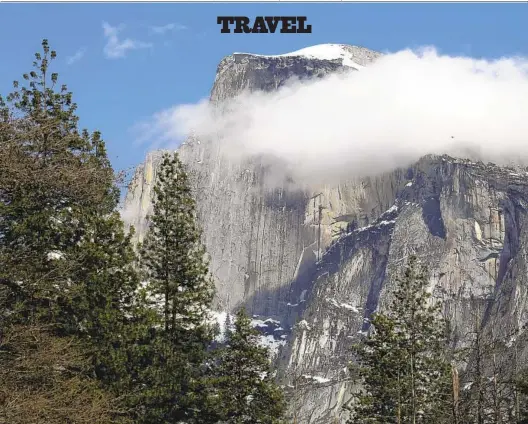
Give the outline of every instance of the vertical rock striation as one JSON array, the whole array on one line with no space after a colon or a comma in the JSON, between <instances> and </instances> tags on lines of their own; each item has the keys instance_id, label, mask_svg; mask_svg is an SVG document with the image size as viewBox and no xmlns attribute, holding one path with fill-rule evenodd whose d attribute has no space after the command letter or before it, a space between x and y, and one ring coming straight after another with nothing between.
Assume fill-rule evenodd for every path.
<instances>
[{"instance_id":1,"label":"vertical rock striation","mask_svg":"<svg viewBox=\"0 0 528 424\"><path fill-rule=\"evenodd\" d=\"M256 314L274 317L281 317L287 308L291 284L297 272L315 259L313 251L317 244L313 213L308 204L312 193L284 188L270 188L266 186L264 176L271 171L265 164L255 161L242 164L232 163L221 154L218 145L191 137L179 149L181 158L187 165L194 185L198 208L198 213L204 232L204 240L211 258L211 268L217 280L217 301L220 307L230 309L243 301ZM220 61L210 100L216 102L234 97L246 90L274 91L292 78L304 79L320 77L355 66L359 68L380 55L360 47L334 45L335 59L320 59L304 53L280 56L263 56L247 54L233 54ZM137 168L125 199L124 214L130 224L134 225L139 241L143 237L147 224L145 219L150 209L152 184L161 152L154 152L147 155L145 163ZM357 196L356 203L361 196L355 186L350 191L340 194L339 189L326 189L328 200L336 203L335 213L325 210L323 226L323 246L331 239L326 235L334 214L345 215L351 207L343 196Z\"/></svg>"}]
</instances>

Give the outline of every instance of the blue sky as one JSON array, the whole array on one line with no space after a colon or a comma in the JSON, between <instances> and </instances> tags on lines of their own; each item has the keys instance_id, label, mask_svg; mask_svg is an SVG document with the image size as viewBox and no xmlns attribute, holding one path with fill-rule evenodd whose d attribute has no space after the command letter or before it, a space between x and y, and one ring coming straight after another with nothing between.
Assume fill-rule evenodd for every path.
<instances>
[{"instance_id":1,"label":"blue sky","mask_svg":"<svg viewBox=\"0 0 528 424\"><path fill-rule=\"evenodd\" d=\"M376 50L394 52L405 48L432 45L444 54L491 58L514 55L528 55L528 35L526 28L528 4L255 4L4 4L0 5L0 51L2 55L0 70L0 91L3 95L9 91L12 81L28 70L43 38L48 38L51 46L59 54L54 69L74 93L74 99L78 103L82 126L102 131L115 169L123 169L141 162L149 146L136 145L133 126L157 112L177 104L196 102L209 94L218 62L226 55L236 51L270 54L284 53L319 43L343 43L361 45ZM306 15L313 28L313 34L221 34L215 18L219 15Z\"/></svg>"}]
</instances>

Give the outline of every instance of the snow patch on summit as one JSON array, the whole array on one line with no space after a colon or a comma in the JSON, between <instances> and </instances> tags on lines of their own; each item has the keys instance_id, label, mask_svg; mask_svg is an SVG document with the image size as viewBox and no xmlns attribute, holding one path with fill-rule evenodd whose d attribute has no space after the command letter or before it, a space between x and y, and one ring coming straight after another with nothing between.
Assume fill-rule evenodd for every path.
<instances>
[{"instance_id":1,"label":"snow patch on summit","mask_svg":"<svg viewBox=\"0 0 528 424\"><path fill-rule=\"evenodd\" d=\"M253 56L273 58L282 57L289 57L293 56L319 60L327 60L331 61L336 60L341 60L343 66L354 68L358 70L365 67L357 63L352 59L353 57L352 53L347 50L348 46L340 44L322 44L308 47L293 52L276 55L263 55L248 53L234 53L235 55L240 54L245 54Z\"/></svg>"}]
</instances>

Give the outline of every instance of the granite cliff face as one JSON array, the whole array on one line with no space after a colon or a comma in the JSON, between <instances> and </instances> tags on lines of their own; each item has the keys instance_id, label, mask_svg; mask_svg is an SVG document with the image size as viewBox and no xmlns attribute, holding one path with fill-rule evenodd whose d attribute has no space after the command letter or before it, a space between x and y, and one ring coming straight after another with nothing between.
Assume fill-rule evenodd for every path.
<instances>
[{"instance_id":1,"label":"granite cliff face","mask_svg":"<svg viewBox=\"0 0 528 424\"><path fill-rule=\"evenodd\" d=\"M296 407L300 422L328 423L343 403L350 388L346 366L349 346L369 328L366 319L374 310L384 308L390 295L391 281L406 257L415 252L431 271L430 288L435 299L444 303L444 312L450 321L455 339L460 346L466 343L465 336L472 330L476 314L487 332L508 337L526 324L527 290L526 256L527 250L525 224L527 218L528 192L526 171L502 168L445 157L427 157L405 171L401 170L385 177L397 187L392 206L370 225L348 232L330 246L308 280L312 284L302 316L303 321L295 327L289 342L282 353L282 371L300 399ZM517 341L522 357L526 355L522 333Z\"/></svg>"},{"instance_id":2,"label":"granite cliff face","mask_svg":"<svg viewBox=\"0 0 528 424\"><path fill-rule=\"evenodd\" d=\"M182 160L187 164L195 186L200 220L203 227L206 245L211 258L211 268L218 281L218 304L229 310L243 300L255 314L282 318L287 306L291 282L300 271L316 257L318 226L318 211L314 214L313 207L319 208L319 199L309 201L313 194L297 190L271 189L265 185L264 177L269 170L266 164L251 162L242 164L232 163L220 154L219 147L213 143L190 137L179 150ZM234 97L245 90L274 90L292 78L315 78L349 69L356 70L380 55L363 48L348 46L335 46L335 59L322 59L305 54L280 56L262 56L246 54L234 54L223 59L219 65L210 100L216 102ZM145 163L137 168L125 199L125 211L130 223L135 227L140 240L146 228L145 217L150 210L151 190L161 152L153 152L147 156ZM329 244L330 224L333 217L344 216L362 199L362 188L352 185L346 188L326 190L335 204L331 210L325 210L322 225L321 245Z\"/></svg>"},{"instance_id":3,"label":"granite cliff face","mask_svg":"<svg viewBox=\"0 0 528 424\"><path fill-rule=\"evenodd\" d=\"M256 160L237 165L222 157L216 144L190 137L179 151L190 172L197 198L199 218L204 230L204 240L211 258L211 269L217 281L217 309L228 311L244 303L254 315L280 323L282 348L277 357L280 375L291 394L291 412L296 414L299 423L334 423L344 419L341 406L347 401L350 384L346 366L349 346L368 329L367 318L373 311L384 308L389 298L392 278L409 255L415 253L427 263L431 272L430 287L435 299L442 301L457 342L462 345L476 313L486 328L498 334L510 334L509 330L523 326L527 322L528 300L527 238L528 174L524 169L511 169L442 156L428 156L408 168L369 178L353 179L333 187L323 186L311 192L290 188L269 188L264 182L268 167ZM232 55L220 61L210 100L216 102L235 96L244 90L275 90L292 77L311 78L366 66L380 55L367 49L336 45L338 54L323 56L307 51L282 56ZM126 215L141 240L145 230L145 217L150 208L152 186L161 153L154 152L137 168L125 200ZM516 343L522 347L520 334Z\"/></svg>"}]
</instances>

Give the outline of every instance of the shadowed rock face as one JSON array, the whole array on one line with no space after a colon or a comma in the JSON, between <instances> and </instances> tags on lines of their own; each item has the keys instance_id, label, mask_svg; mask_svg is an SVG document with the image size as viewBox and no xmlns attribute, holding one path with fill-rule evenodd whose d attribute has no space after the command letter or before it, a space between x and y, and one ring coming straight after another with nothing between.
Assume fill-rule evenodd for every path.
<instances>
[{"instance_id":1,"label":"shadowed rock face","mask_svg":"<svg viewBox=\"0 0 528 424\"><path fill-rule=\"evenodd\" d=\"M462 345L478 310L485 328L500 335L525 324L527 319L528 273L526 263L528 236L526 231L528 198L527 172L442 156L425 157L413 166L370 178L353 179L334 187L322 187L312 192L293 189L286 182L282 188L270 188L264 184L269 168L255 159L242 164L231 163L220 155L218 145L190 137L178 151L188 167L196 195L199 219L204 231L204 240L211 259L211 269L217 281L217 309L232 309L241 304L246 305L253 314L278 320L290 336L278 357L279 372L287 388L295 388L290 405L301 423L330 423L337 416L344 420L341 410L350 388L346 368L349 346L369 327L366 318L375 310L385 308L390 299L391 281L409 255L414 253L427 264L431 273L430 287L435 299L442 301L457 343ZM273 57L236 54L222 59L211 95L213 103L234 96L245 90L275 90L292 77L305 78L318 77L343 70L341 62L292 56ZM127 221L136 227L138 240L143 237L146 226L145 217L151 206L151 191L161 152L153 152L137 169L126 196L125 209ZM353 60L363 66L380 55L365 49L346 47Z\"/></svg>"},{"instance_id":2,"label":"shadowed rock face","mask_svg":"<svg viewBox=\"0 0 528 424\"><path fill-rule=\"evenodd\" d=\"M334 242L327 251L309 279L311 287L302 316L303 322L295 327L288 343L282 353L280 368L288 385L297 386L299 422L327 423L345 401L349 386L346 368L349 347L369 327L365 320L375 310L384 310L390 299L391 282L406 258L414 252L430 269L430 288L435 299L443 303L445 313L451 324L454 338L459 345L465 345L465 337L472 329L475 314L479 314L486 331L506 336L526 323L527 275L526 271L527 233L523 230L527 217L528 189L526 172L443 157L426 157L411 168L412 179L406 182L399 171L384 177L400 183L394 199L394 206L371 225L351 231ZM325 380L321 384L307 379L303 375L319 376ZM519 346L522 358L526 357L524 342Z\"/></svg>"}]
</instances>

